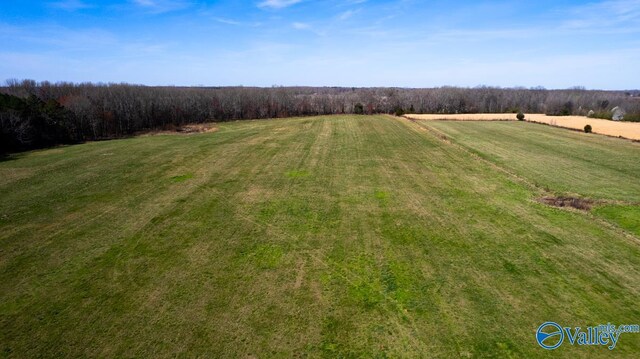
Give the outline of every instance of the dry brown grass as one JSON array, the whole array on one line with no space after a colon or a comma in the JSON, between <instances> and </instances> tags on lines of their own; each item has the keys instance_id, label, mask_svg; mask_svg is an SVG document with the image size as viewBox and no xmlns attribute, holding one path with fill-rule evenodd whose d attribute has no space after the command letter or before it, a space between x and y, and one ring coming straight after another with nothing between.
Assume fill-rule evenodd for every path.
<instances>
[{"instance_id":1,"label":"dry brown grass","mask_svg":"<svg viewBox=\"0 0 640 359\"><path fill-rule=\"evenodd\" d=\"M589 118L582 116L548 116L541 114L526 115L526 120L533 122L543 123L566 128L581 130L588 124L592 126L592 131L595 133L617 137L622 137L635 140L640 140L640 123L626 122L621 122L599 119Z\"/></svg>"},{"instance_id":2,"label":"dry brown grass","mask_svg":"<svg viewBox=\"0 0 640 359\"><path fill-rule=\"evenodd\" d=\"M408 114L403 116L410 119L425 120L442 120L465 121L493 121L516 120L516 114L512 114L508 113L504 114L489 114L483 113L485 114Z\"/></svg>"},{"instance_id":3,"label":"dry brown grass","mask_svg":"<svg viewBox=\"0 0 640 359\"><path fill-rule=\"evenodd\" d=\"M542 114L526 114L525 120L532 122L548 124L554 126L572 129L581 130L588 124L592 126L593 133L636 140L640 140L640 123L622 122L590 118L582 116L549 116ZM516 120L515 114L454 114L450 115L442 114L410 114L404 116L407 118L421 120L445 120L468 121L485 121Z\"/></svg>"},{"instance_id":4,"label":"dry brown grass","mask_svg":"<svg viewBox=\"0 0 640 359\"><path fill-rule=\"evenodd\" d=\"M217 124L215 123L203 123L201 124L193 124L185 125L177 129L177 132L184 133L199 133L214 132L218 130Z\"/></svg>"},{"instance_id":5,"label":"dry brown grass","mask_svg":"<svg viewBox=\"0 0 640 359\"><path fill-rule=\"evenodd\" d=\"M188 134L205 133L214 132L218 130L217 123L203 123L199 124L190 124L184 125L180 127L172 126L167 126L167 128L159 130L155 130L143 131L137 133L136 135L141 136L165 135L168 134Z\"/></svg>"}]
</instances>

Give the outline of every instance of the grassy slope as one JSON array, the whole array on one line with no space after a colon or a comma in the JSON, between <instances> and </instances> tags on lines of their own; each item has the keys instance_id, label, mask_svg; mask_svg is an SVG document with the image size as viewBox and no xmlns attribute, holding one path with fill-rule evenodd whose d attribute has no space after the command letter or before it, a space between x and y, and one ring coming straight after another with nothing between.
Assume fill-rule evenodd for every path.
<instances>
[{"instance_id":1,"label":"grassy slope","mask_svg":"<svg viewBox=\"0 0 640 359\"><path fill-rule=\"evenodd\" d=\"M640 144L613 138L568 131L561 131L547 126L525 123L485 122L481 123L441 122L427 122L421 121L421 125L444 134L471 151L523 177L536 184L560 195L574 195L596 199L613 201L619 203L595 208L593 212L603 218L640 237L640 167L638 159L640 152Z\"/></svg>"},{"instance_id":2,"label":"grassy slope","mask_svg":"<svg viewBox=\"0 0 640 359\"><path fill-rule=\"evenodd\" d=\"M217 133L188 136L154 136L81 145L27 153L0 164L0 353L24 356L170 356L180 354L212 356L289 356L299 354L315 356L501 356L528 357L550 355L535 344L534 331L542 321L553 320L570 325L637 322L640 317L640 248L637 241L591 221L587 215L550 208L533 201L538 194L457 147L447 144L408 121L382 117L323 117L223 124ZM552 356L610 355L607 349L563 347ZM629 355L640 350L640 342L624 334L615 353ZM610 193L614 197L624 190L639 193L632 183ZM549 133L544 127L535 126L542 136ZM553 155L563 162L563 151Z\"/></svg>"},{"instance_id":3,"label":"grassy slope","mask_svg":"<svg viewBox=\"0 0 640 359\"><path fill-rule=\"evenodd\" d=\"M619 205L606 205L604 206L600 206L594 209L594 213L618 225L622 228L629 231L634 234L640 239L640 205L631 206Z\"/></svg>"},{"instance_id":4,"label":"grassy slope","mask_svg":"<svg viewBox=\"0 0 640 359\"><path fill-rule=\"evenodd\" d=\"M543 125L524 122L479 122L471 123L455 121L420 121L422 125L441 131L454 140L483 157L524 177L538 185L559 193L572 194L594 198L640 202L640 167L638 159L640 144L614 138L565 130L560 131L556 128Z\"/></svg>"}]
</instances>

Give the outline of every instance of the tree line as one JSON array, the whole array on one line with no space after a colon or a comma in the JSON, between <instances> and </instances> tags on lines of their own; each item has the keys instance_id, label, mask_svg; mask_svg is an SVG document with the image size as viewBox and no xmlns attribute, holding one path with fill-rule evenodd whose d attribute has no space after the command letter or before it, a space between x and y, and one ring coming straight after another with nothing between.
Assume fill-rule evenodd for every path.
<instances>
[{"instance_id":1,"label":"tree line","mask_svg":"<svg viewBox=\"0 0 640 359\"><path fill-rule=\"evenodd\" d=\"M423 89L384 88L302 87L154 87L126 84L58 83L9 80L0 90L0 152L17 151L85 141L116 138L130 135L140 131L180 126L191 123L336 114L423 113L453 114L458 113L544 113L556 115L586 115L591 111L591 115L607 118L614 107L625 108L625 119L640 120L640 92L598 91L578 88L563 90L482 87L470 88L446 87Z\"/></svg>"}]
</instances>

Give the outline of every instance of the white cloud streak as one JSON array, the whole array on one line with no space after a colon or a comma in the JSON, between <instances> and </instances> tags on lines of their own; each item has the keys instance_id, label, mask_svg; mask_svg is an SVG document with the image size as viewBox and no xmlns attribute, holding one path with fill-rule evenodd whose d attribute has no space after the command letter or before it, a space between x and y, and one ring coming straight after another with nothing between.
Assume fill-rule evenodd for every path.
<instances>
[{"instance_id":1,"label":"white cloud streak","mask_svg":"<svg viewBox=\"0 0 640 359\"><path fill-rule=\"evenodd\" d=\"M293 24L292 22L292 27L299 30L305 30L310 28L311 27L309 24L300 22L294 22Z\"/></svg>"},{"instance_id":2,"label":"white cloud streak","mask_svg":"<svg viewBox=\"0 0 640 359\"><path fill-rule=\"evenodd\" d=\"M219 17L214 17L213 19L217 22L228 25L231 25L241 27L258 27L262 25L262 23L258 22L247 22L239 21L232 19L225 18Z\"/></svg>"},{"instance_id":3,"label":"white cloud streak","mask_svg":"<svg viewBox=\"0 0 640 359\"><path fill-rule=\"evenodd\" d=\"M259 3L257 7L263 8L280 9L288 7L299 3L303 1L301 0L266 0Z\"/></svg>"},{"instance_id":4,"label":"white cloud streak","mask_svg":"<svg viewBox=\"0 0 640 359\"><path fill-rule=\"evenodd\" d=\"M585 29L592 28L599 29L617 27L629 25L636 25L640 20L640 0L611 0L597 3L592 3L570 9L570 18L563 23L563 28L574 29Z\"/></svg>"},{"instance_id":5,"label":"white cloud streak","mask_svg":"<svg viewBox=\"0 0 640 359\"><path fill-rule=\"evenodd\" d=\"M360 11L358 10L347 10L347 11L340 13L337 17L338 20L344 21L350 18L354 15Z\"/></svg>"},{"instance_id":6,"label":"white cloud streak","mask_svg":"<svg viewBox=\"0 0 640 359\"><path fill-rule=\"evenodd\" d=\"M138 6L153 14L157 14L175 11L184 9L189 7L193 4L189 1L183 0L132 0L133 3Z\"/></svg>"}]
</instances>

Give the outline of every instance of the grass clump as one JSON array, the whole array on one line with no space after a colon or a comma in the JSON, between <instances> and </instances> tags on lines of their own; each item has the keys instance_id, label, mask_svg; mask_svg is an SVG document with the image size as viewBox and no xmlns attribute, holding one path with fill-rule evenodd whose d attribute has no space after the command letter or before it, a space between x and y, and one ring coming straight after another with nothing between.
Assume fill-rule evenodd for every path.
<instances>
[{"instance_id":1,"label":"grass clump","mask_svg":"<svg viewBox=\"0 0 640 359\"><path fill-rule=\"evenodd\" d=\"M309 176L309 172L305 170L295 170L293 171L288 171L286 174L287 177L292 178L301 178Z\"/></svg>"}]
</instances>

